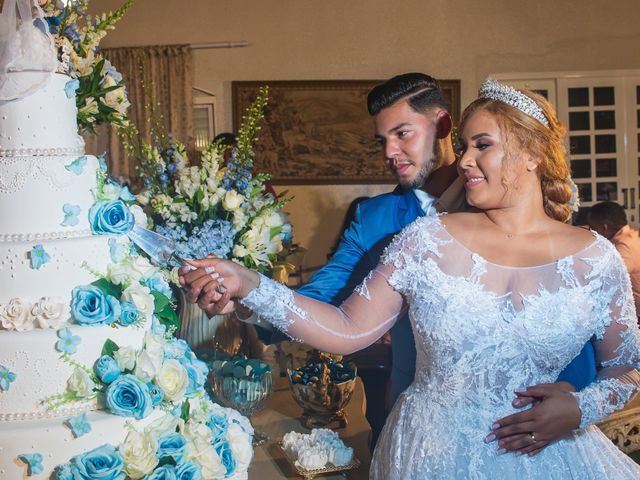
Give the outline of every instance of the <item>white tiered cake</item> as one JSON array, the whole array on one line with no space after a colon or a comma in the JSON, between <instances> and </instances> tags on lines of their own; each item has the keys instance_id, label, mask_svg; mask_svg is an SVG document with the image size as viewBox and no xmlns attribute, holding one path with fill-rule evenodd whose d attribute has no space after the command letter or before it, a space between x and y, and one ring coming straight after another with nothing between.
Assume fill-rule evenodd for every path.
<instances>
[{"instance_id":1,"label":"white tiered cake","mask_svg":"<svg viewBox=\"0 0 640 480\"><path fill-rule=\"evenodd\" d=\"M70 331L82 338L72 359L79 363L92 367L108 337L121 347L130 346L140 350L147 328L112 328L108 326L86 327L73 324L68 311L73 287L90 283L96 279L83 264L88 261L93 268L104 270L109 260L108 236L92 235L87 214L95 200L97 159L88 155L83 170L65 168L84 155L83 139L77 134L75 97L65 95L65 86L71 78L55 73L44 88L28 97L0 103L0 366L15 375L15 379L0 391L0 479L23 479L25 469L17 456L36 451L43 455L44 471L41 478L47 478L54 466L68 461L73 456L105 443L119 444L123 439L126 419L100 410L95 400L49 410L41 403L46 397L64 392L74 367L60 359L60 352L54 348L58 339L57 330L69 323ZM88 418L92 428L91 433L75 439L64 421L82 411L89 411ZM36 244L41 245L51 260L36 269L31 266L30 255ZM64 204L78 206L77 225L72 221L64 225ZM30 75L17 72L10 75Z\"/></svg>"}]
</instances>

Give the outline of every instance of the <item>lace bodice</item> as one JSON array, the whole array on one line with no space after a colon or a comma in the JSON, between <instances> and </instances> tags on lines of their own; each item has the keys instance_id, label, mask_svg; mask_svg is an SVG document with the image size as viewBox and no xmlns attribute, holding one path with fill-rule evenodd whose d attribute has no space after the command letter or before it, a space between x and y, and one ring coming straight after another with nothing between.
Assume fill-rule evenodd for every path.
<instances>
[{"instance_id":1,"label":"lace bodice","mask_svg":"<svg viewBox=\"0 0 640 480\"><path fill-rule=\"evenodd\" d=\"M403 308L408 308L416 341L416 384L437 390L441 401L475 404L498 418L501 411L509 412L514 390L534 384L553 382L589 339L594 337L598 362L602 365L597 381L576 395L582 412L582 427L591 424L624 405L638 390L639 377L636 368L640 360L640 339L629 279L619 255L607 240L594 234L594 241L581 251L546 265L531 267L510 267L493 264L467 249L450 235L439 218L424 217L416 221L401 232L386 250L380 264L339 308L303 297L265 278L242 302L289 335L322 350L345 354L364 348L375 341L391 327Z\"/></svg>"}]
</instances>

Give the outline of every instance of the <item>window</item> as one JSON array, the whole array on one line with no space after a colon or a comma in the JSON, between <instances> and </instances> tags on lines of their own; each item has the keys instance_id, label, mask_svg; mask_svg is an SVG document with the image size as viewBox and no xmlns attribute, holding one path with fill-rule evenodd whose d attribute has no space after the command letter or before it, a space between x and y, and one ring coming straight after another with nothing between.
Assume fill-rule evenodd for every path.
<instances>
[{"instance_id":1,"label":"window","mask_svg":"<svg viewBox=\"0 0 640 480\"><path fill-rule=\"evenodd\" d=\"M215 101L216 97L212 95L197 95L194 91L193 122L193 135L196 151L203 151L209 144L215 135Z\"/></svg>"}]
</instances>

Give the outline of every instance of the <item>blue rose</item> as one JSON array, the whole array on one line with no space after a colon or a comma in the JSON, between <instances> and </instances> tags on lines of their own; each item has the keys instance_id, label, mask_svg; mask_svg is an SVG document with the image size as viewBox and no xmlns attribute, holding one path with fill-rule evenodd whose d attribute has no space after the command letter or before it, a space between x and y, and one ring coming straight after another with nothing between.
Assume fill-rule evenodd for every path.
<instances>
[{"instance_id":1,"label":"blue rose","mask_svg":"<svg viewBox=\"0 0 640 480\"><path fill-rule=\"evenodd\" d=\"M190 356L187 354L179 359L179 361L186 371L188 376L188 385L185 394L187 397L191 397L203 388L209 373L207 365L203 362L195 357L195 355L189 349Z\"/></svg>"},{"instance_id":2,"label":"blue rose","mask_svg":"<svg viewBox=\"0 0 640 480\"><path fill-rule=\"evenodd\" d=\"M161 274L156 273L151 277L145 280L146 286L151 290L160 292L168 298L172 298L172 292L168 282L164 278Z\"/></svg>"},{"instance_id":3,"label":"blue rose","mask_svg":"<svg viewBox=\"0 0 640 480\"><path fill-rule=\"evenodd\" d=\"M151 332L155 335L164 336L166 332L166 326L162 324L158 318L154 315L153 317L152 315Z\"/></svg>"},{"instance_id":4,"label":"blue rose","mask_svg":"<svg viewBox=\"0 0 640 480\"><path fill-rule=\"evenodd\" d=\"M110 324L115 322L120 318L121 312L120 304L116 298L106 294L96 286L90 285L74 287L72 294L71 313L76 322L81 325L96 326Z\"/></svg>"},{"instance_id":5,"label":"blue rose","mask_svg":"<svg viewBox=\"0 0 640 480\"><path fill-rule=\"evenodd\" d=\"M89 221L93 232L97 234L104 234L108 235L113 234L119 235L128 233L134 225L134 217L125 203L121 199L108 202L96 202L91 208L89 212Z\"/></svg>"},{"instance_id":6,"label":"blue rose","mask_svg":"<svg viewBox=\"0 0 640 480\"><path fill-rule=\"evenodd\" d=\"M228 427L228 422L226 416L223 414L213 414L206 423L210 430L213 436L212 443L217 443L221 441L224 441Z\"/></svg>"},{"instance_id":7,"label":"blue rose","mask_svg":"<svg viewBox=\"0 0 640 480\"><path fill-rule=\"evenodd\" d=\"M164 397L164 393L163 389L159 386L150 382L148 384L149 392L152 402L153 407L155 407L161 403Z\"/></svg>"},{"instance_id":8,"label":"blue rose","mask_svg":"<svg viewBox=\"0 0 640 480\"><path fill-rule=\"evenodd\" d=\"M225 478L231 476L234 472L236 468L236 461L232 451L229 444L225 441L221 441L214 447L220 459L223 466L226 470Z\"/></svg>"},{"instance_id":9,"label":"blue rose","mask_svg":"<svg viewBox=\"0 0 640 480\"><path fill-rule=\"evenodd\" d=\"M147 416L152 410L152 400L147 385L143 383L134 376L129 374L120 376L110 384L106 391L106 407L114 414L127 417L133 417L137 419L141 419Z\"/></svg>"},{"instance_id":10,"label":"blue rose","mask_svg":"<svg viewBox=\"0 0 640 480\"><path fill-rule=\"evenodd\" d=\"M125 480L125 474L123 471L123 459L113 446L109 445L104 445L95 449L77 456L71 460L74 480Z\"/></svg>"},{"instance_id":11,"label":"blue rose","mask_svg":"<svg viewBox=\"0 0 640 480\"><path fill-rule=\"evenodd\" d=\"M133 302L126 301L121 303L121 314L118 320L118 324L124 326L128 326L136 324L141 321L142 317L140 316L137 308Z\"/></svg>"},{"instance_id":12,"label":"blue rose","mask_svg":"<svg viewBox=\"0 0 640 480\"><path fill-rule=\"evenodd\" d=\"M125 185L121 188L120 195L120 199L126 202L134 202L136 199L135 195L133 195L129 189L129 187Z\"/></svg>"},{"instance_id":13,"label":"blue rose","mask_svg":"<svg viewBox=\"0 0 640 480\"><path fill-rule=\"evenodd\" d=\"M112 383L115 380L121 375L121 372L117 361L113 357L106 355L99 357L94 364L94 371L98 377L103 383L108 384Z\"/></svg>"},{"instance_id":14,"label":"blue rose","mask_svg":"<svg viewBox=\"0 0 640 480\"><path fill-rule=\"evenodd\" d=\"M202 476L201 469L200 465L190 462L185 461L180 463L176 467L176 472L177 480L202 480Z\"/></svg>"},{"instance_id":15,"label":"blue rose","mask_svg":"<svg viewBox=\"0 0 640 480\"><path fill-rule=\"evenodd\" d=\"M51 478L53 480L74 480L73 476L72 465L67 463L56 467Z\"/></svg>"},{"instance_id":16,"label":"blue rose","mask_svg":"<svg viewBox=\"0 0 640 480\"><path fill-rule=\"evenodd\" d=\"M158 439L158 443L157 454L158 458L162 460L165 457L171 457L177 463L182 459L186 451L187 445L185 437L179 433L175 432L163 436Z\"/></svg>"},{"instance_id":17,"label":"blue rose","mask_svg":"<svg viewBox=\"0 0 640 480\"><path fill-rule=\"evenodd\" d=\"M146 480L177 480L176 472L174 466L166 464L156 469L153 473L146 477Z\"/></svg>"}]
</instances>

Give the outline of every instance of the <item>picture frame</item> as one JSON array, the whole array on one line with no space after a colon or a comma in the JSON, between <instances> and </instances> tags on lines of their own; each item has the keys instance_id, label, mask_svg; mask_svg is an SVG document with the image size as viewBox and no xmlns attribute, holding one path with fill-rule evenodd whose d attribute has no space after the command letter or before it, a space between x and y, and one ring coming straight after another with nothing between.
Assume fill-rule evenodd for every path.
<instances>
[{"instance_id":1,"label":"picture frame","mask_svg":"<svg viewBox=\"0 0 640 480\"><path fill-rule=\"evenodd\" d=\"M310 81L232 81L233 120L234 130L238 129L247 106L254 100L259 88L265 85L269 86L269 100L265 113L265 119L255 148L254 171L272 174L271 183L278 185L324 184L391 184L396 182L383 161L380 150L374 139L373 121L367 112L366 99L368 92L376 85L380 84L382 80L318 80ZM452 117L456 125L460 114L460 80L440 80L441 87L450 100Z\"/></svg>"}]
</instances>

